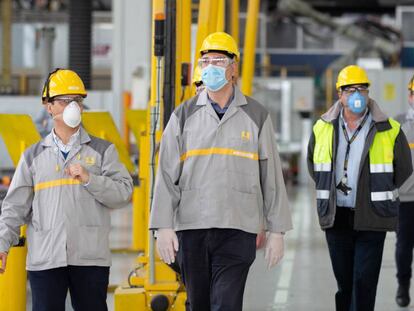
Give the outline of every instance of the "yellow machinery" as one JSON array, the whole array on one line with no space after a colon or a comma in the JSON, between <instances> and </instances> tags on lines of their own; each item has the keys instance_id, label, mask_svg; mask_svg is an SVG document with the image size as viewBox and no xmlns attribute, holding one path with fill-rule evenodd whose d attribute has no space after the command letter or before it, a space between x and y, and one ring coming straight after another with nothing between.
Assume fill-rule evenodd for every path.
<instances>
[{"instance_id":1,"label":"yellow machinery","mask_svg":"<svg viewBox=\"0 0 414 311\"><path fill-rule=\"evenodd\" d=\"M26 310L26 281L27 277L25 264L26 260L27 248L25 236L25 226L21 228L21 236L18 245L11 248L8 254L6 270L4 274L0 274L0 311L22 311ZM16 167L21 155L26 148L40 140L40 137L32 120L28 115L14 115L0 114L0 133L6 146L14 165Z\"/></svg>"},{"instance_id":2,"label":"yellow machinery","mask_svg":"<svg viewBox=\"0 0 414 311\"><path fill-rule=\"evenodd\" d=\"M121 137L111 116L109 112L104 112L84 111L82 114L82 124L85 129L89 134L99 138L107 140L114 144L119 154L120 161L126 166L127 169L131 174L134 170L134 166L130 159L129 154L124 142Z\"/></svg>"},{"instance_id":3,"label":"yellow machinery","mask_svg":"<svg viewBox=\"0 0 414 311\"><path fill-rule=\"evenodd\" d=\"M258 17L260 5L260 0L249 0L248 5L245 36L244 49L243 63L242 72L242 82L241 89L244 95L252 96L252 87L254 74L255 60L255 52Z\"/></svg>"},{"instance_id":4,"label":"yellow machinery","mask_svg":"<svg viewBox=\"0 0 414 311\"><path fill-rule=\"evenodd\" d=\"M115 291L115 310L146 310L161 311L170 310L185 311L186 295L176 273L155 255L155 242L152 232L148 232L148 220L144 227L147 232L147 242L144 255L137 258L137 267L130 275L128 279L128 285L119 287ZM143 112L131 111L126 112L126 119L135 136L140 147L140 178L141 192L146 199L141 201L145 207L145 219L148 219L152 198L152 194L155 171L157 144L160 140L162 120L161 116L164 55L163 49L164 25L164 0L153 0L153 7L155 42L153 48L151 86L151 98L146 120L146 129L136 124L139 118L143 119ZM189 53L181 53L181 44L179 48L178 58L189 58ZM189 2L179 7L177 11L181 12L183 8L190 8L189 1ZM177 20L182 21L178 16Z\"/></svg>"},{"instance_id":5,"label":"yellow machinery","mask_svg":"<svg viewBox=\"0 0 414 311\"><path fill-rule=\"evenodd\" d=\"M144 250L148 239L148 230L147 226L148 220L148 214L147 205L148 207L147 181L149 177L149 170L148 166L149 160L149 152L148 148L149 144L149 137L147 129L149 127L148 120L148 110L130 110L125 111L126 120L129 128L132 132L136 140L137 148L139 152L139 159L138 186L134 186L133 199L133 213L132 217L133 221L132 231L132 249Z\"/></svg>"}]
</instances>

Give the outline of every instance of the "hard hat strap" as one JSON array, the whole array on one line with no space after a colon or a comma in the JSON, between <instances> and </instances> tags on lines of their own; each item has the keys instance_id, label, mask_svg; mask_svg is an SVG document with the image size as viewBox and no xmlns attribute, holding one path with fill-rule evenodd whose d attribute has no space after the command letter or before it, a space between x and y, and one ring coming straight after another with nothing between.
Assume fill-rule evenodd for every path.
<instances>
[{"instance_id":1,"label":"hard hat strap","mask_svg":"<svg viewBox=\"0 0 414 311\"><path fill-rule=\"evenodd\" d=\"M62 69L60 68L56 68L54 71L50 72L45 82L42 92L43 93L41 94L46 93L46 96L45 96L48 100L49 101L50 96L49 89L50 91L50 87L49 86L52 75L56 73L58 71Z\"/></svg>"}]
</instances>

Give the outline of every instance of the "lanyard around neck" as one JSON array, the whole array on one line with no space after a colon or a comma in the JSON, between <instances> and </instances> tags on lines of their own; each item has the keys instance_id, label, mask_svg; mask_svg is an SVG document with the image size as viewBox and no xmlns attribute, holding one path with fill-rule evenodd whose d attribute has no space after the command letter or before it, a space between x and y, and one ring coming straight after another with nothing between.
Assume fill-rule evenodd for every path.
<instances>
[{"instance_id":1,"label":"lanyard around neck","mask_svg":"<svg viewBox=\"0 0 414 311\"><path fill-rule=\"evenodd\" d=\"M344 183L348 182L347 181L347 174L348 162L351 144L356 138L360 131L364 125L368 117L369 111L368 111L360 124L353 134L351 138L349 138L345 125L344 120L342 123L342 128L344 135L345 138L347 142L347 147L344 162L344 179L345 177Z\"/></svg>"}]
</instances>

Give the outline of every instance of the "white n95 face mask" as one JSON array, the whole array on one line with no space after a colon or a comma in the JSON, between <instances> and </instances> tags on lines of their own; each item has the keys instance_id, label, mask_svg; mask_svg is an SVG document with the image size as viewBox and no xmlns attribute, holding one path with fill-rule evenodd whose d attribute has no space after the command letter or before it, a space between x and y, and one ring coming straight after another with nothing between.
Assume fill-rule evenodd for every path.
<instances>
[{"instance_id":1,"label":"white n95 face mask","mask_svg":"<svg viewBox=\"0 0 414 311\"><path fill-rule=\"evenodd\" d=\"M77 102L73 101L72 100L65 108L63 112L63 120L66 125L72 128L74 128L78 126L81 122L81 110Z\"/></svg>"}]
</instances>

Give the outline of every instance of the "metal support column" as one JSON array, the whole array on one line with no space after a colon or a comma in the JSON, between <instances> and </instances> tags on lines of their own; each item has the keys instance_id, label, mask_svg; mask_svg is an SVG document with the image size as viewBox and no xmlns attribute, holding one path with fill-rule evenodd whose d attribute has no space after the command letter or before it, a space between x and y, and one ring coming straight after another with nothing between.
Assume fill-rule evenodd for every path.
<instances>
[{"instance_id":1,"label":"metal support column","mask_svg":"<svg viewBox=\"0 0 414 311\"><path fill-rule=\"evenodd\" d=\"M239 1L241 0L230 0L230 33L238 45L239 45L239 5L240 7Z\"/></svg>"},{"instance_id":2,"label":"metal support column","mask_svg":"<svg viewBox=\"0 0 414 311\"><path fill-rule=\"evenodd\" d=\"M255 64L255 58L256 38L260 0L249 0L248 5L247 19L246 22L245 39L243 53L242 79L242 83L241 87L242 91L245 95L251 96L252 92L252 86L254 74Z\"/></svg>"},{"instance_id":3,"label":"metal support column","mask_svg":"<svg viewBox=\"0 0 414 311\"><path fill-rule=\"evenodd\" d=\"M216 31L224 32L225 30L225 0L218 0L217 11L217 24Z\"/></svg>"},{"instance_id":4,"label":"metal support column","mask_svg":"<svg viewBox=\"0 0 414 311\"><path fill-rule=\"evenodd\" d=\"M212 0L210 3L209 20L208 18L209 24L209 34L217 31L218 13L218 0Z\"/></svg>"},{"instance_id":5,"label":"metal support column","mask_svg":"<svg viewBox=\"0 0 414 311\"><path fill-rule=\"evenodd\" d=\"M11 68L11 48L12 44L11 37L12 10L12 0L2 0L1 6L2 22L2 77L0 93L4 94L8 94L12 93Z\"/></svg>"},{"instance_id":6,"label":"metal support column","mask_svg":"<svg viewBox=\"0 0 414 311\"><path fill-rule=\"evenodd\" d=\"M196 42L193 66L193 70L197 64L197 61L199 57L198 53L201 47L203 40L207 37L210 32L210 23L209 18L210 20L212 2L214 2L215 1L207 0L200 0L198 19L198 26Z\"/></svg>"},{"instance_id":7,"label":"metal support column","mask_svg":"<svg viewBox=\"0 0 414 311\"><path fill-rule=\"evenodd\" d=\"M39 42L39 56L40 54L39 64L42 74L41 84L39 89L43 89L43 84L49 74L53 69L54 64L53 57L53 44L55 37L55 27L43 27L37 30L40 39Z\"/></svg>"},{"instance_id":8,"label":"metal support column","mask_svg":"<svg viewBox=\"0 0 414 311\"><path fill-rule=\"evenodd\" d=\"M189 80L187 81L180 81L182 86L187 82L189 85L185 85L181 94L178 98L178 91L176 94L176 105L178 105L183 101L189 99L191 96L191 81L190 79L192 70L191 61L191 4L192 0L182 0L177 2L177 17L177 28L178 30L178 25L181 21L181 37L180 41L177 34L177 51L180 45L181 53L181 71L180 78L177 74L177 78L183 79L187 78ZM187 72L183 72L183 70L187 70ZM177 66L178 69L178 63Z\"/></svg>"},{"instance_id":9,"label":"metal support column","mask_svg":"<svg viewBox=\"0 0 414 311\"><path fill-rule=\"evenodd\" d=\"M71 0L69 6L69 68L77 72L82 79L86 89L91 89L91 56L92 34L92 0Z\"/></svg>"}]
</instances>

